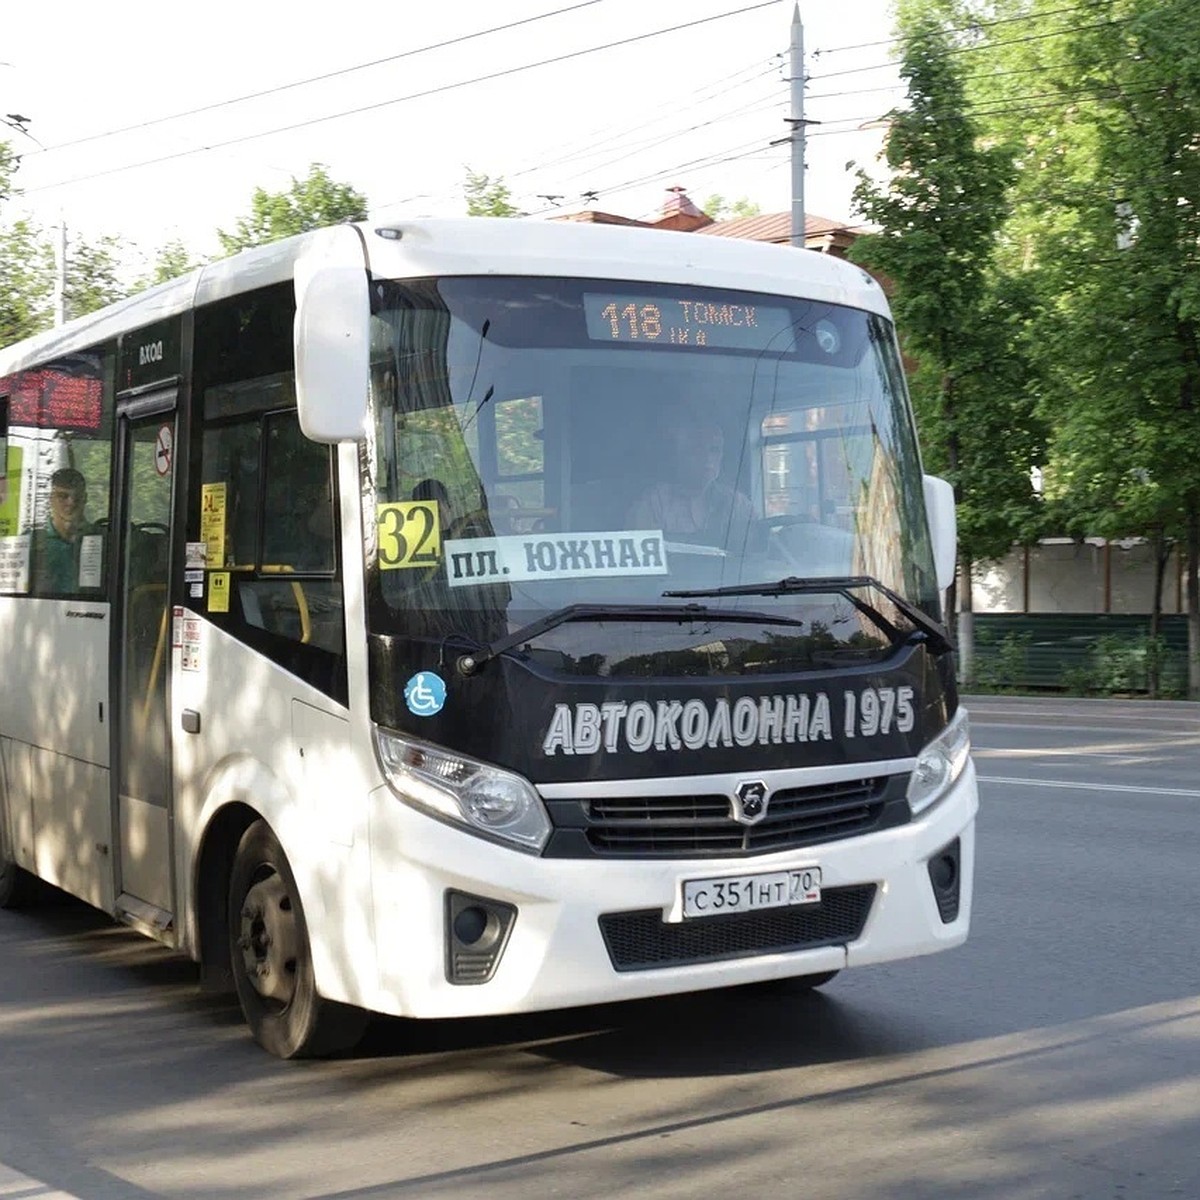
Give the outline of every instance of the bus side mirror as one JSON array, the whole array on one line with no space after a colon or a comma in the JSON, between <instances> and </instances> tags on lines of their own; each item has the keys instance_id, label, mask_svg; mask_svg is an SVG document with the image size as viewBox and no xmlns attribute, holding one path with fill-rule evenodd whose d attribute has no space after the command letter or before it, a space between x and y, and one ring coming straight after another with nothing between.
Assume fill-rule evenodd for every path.
<instances>
[{"instance_id":1,"label":"bus side mirror","mask_svg":"<svg viewBox=\"0 0 1200 1200\"><path fill-rule=\"evenodd\" d=\"M370 299L364 249L358 232L348 225L319 230L294 263L296 310L293 333L298 413L301 430L311 440L326 444L363 440L366 431L369 373Z\"/></svg>"},{"instance_id":2,"label":"bus side mirror","mask_svg":"<svg viewBox=\"0 0 1200 1200\"><path fill-rule=\"evenodd\" d=\"M937 585L943 591L951 585L955 578L957 555L957 535L955 501L952 485L942 478L924 474L923 481L925 506L929 525Z\"/></svg>"}]
</instances>

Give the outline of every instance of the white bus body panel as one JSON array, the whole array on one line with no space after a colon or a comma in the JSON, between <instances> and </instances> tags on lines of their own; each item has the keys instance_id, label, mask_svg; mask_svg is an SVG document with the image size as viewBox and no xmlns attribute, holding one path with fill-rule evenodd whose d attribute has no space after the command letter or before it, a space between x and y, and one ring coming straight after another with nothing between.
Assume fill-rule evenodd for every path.
<instances>
[{"instance_id":1,"label":"white bus body panel","mask_svg":"<svg viewBox=\"0 0 1200 1200\"><path fill-rule=\"evenodd\" d=\"M648 997L826 971L937 952L963 943L970 925L977 791L973 769L969 765L948 795L930 811L904 826L844 841L751 858L656 861L562 860L538 858L491 844L413 811L382 786L371 795L369 822L380 992L360 1002L380 1011L412 1017L450 1017L510 1013ZM597 918L606 913L658 908L665 914L677 907L682 880L815 865L822 867L822 889L874 882L878 891L861 937L846 948L834 946L653 970L615 971L605 947ZM450 887L510 903L519 908L511 936L491 982L476 986L454 986L445 978L444 893ZM961 906L956 920L943 925L931 890L927 862L957 837L961 840ZM794 784L806 778L802 770L786 773ZM705 780L690 777L687 786L702 787Z\"/></svg>"},{"instance_id":2,"label":"white bus body panel","mask_svg":"<svg viewBox=\"0 0 1200 1200\"><path fill-rule=\"evenodd\" d=\"M610 278L770 292L842 304L889 316L887 301L878 283L861 268L833 256L743 240L685 233L561 222L506 219L463 218L365 222L361 226L374 276L400 279L444 275L507 275ZM292 279L294 264L315 236L304 234L223 259L0 352L0 377L214 301Z\"/></svg>"},{"instance_id":3,"label":"white bus body panel","mask_svg":"<svg viewBox=\"0 0 1200 1200\"><path fill-rule=\"evenodd\" d=\"M330 999L366 1005L377 991L367 818L368 795L379 783L368 714L366 644L361 625L350 621L347 630L347 662L350 692L350 710L186 609L172 639L171 725L175 760L176 863L181 948L197 959L196 860L204 833L215 815L228 804L244 803L266 820L282 845L299 888L310 935L318 991ZM357 448L349 444L338 449L346 613L363 613L362 520L358 502ZM184 621L194 614L199 657L198 670L183 666ZM191 735L181 728L185 709L200 714L200 733Z\"/></svg>"},{"instance_id":4,"label":"white bus body panel","mask_svg":"<svg viewBox=\"0 0 1200 1200\"><path fill-rule=\"evenodd\" d=\"M108 912L113 908L112 819L110 795L109 604L83 600L0 598L0 645L4 646L5 692L3 765L10 831L16 862L47 881Z\"/></svg>"},{"instance_id":5,"label":"white bus body panel","mask_svg":"<svg viewBox=\"0 0 1200 1200\"><path fill-rule=\"evenodd\" d=\"M284 850L296 880L310 933L318 988L328 998L350 1001L375 986L365 800L373 781L349 732L348 714L340 705L213 625L198 620L199 641L188 652L199 656L200 670L182 670L180 646L174 647L173 732L176 761L176 861L178 878L184 882L179 928L186 931L183 949L198 957L194 879L203 832L220 809L235 802L249 806L269 824ZM178 716L185 708L201 714L200 732L192 735L182 730Z\"/></svg>"}]
</instances>

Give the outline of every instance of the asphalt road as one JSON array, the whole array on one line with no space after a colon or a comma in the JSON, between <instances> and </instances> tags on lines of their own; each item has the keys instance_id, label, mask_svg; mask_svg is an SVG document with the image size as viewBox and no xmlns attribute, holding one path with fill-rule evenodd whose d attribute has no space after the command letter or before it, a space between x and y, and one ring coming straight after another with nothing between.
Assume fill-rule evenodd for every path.
<instances>
[{"instance_id":1,"label":"asphalt road","mask_svg":"<svg viewBox=\"0 0 1200 1200\"><path fill-rule=\"evenodd\" d=\"M572 1197L706 1200L710 1197L1115 1198L1200 1197L1200 705L994 698L971 701L981 794L974 930L966 947L937 957L843 973L825 992L809 996L742 990L544 1016L424 1026L379 1021L354 1059L289 1065L269 1059L249 1041L234 1007L198 996L192 965L68 900L28 913L0 913L0 1199L9 1200L208 1198Z\"/></svg>"}]
</instances>

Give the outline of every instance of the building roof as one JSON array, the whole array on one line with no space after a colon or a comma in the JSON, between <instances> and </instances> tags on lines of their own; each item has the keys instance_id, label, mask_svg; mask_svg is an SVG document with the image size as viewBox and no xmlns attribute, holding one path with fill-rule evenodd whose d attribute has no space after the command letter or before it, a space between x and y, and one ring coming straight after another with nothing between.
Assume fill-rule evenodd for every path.
<instances>
[{"instance_id":1,"label":"building roof","mask_svg":"<svg viewBox=\"0 0 1200 1200\"><path fill-rule=\"evenodd\" d=\"M791 212L781 212L742 217L717 222L695 231L707 235L741 238L774 243L789 243L791 235ZM813 214L805 214L805 240L841 234L853 238L862 228Z\"/></svg>"},{"instance_id":2,"label":"building roof","mask_svg":"<svg viewBox=\"0 0 1200 1200\"><path fill-rule=\"evenodd\" d=\"M650 227L648 223L616 214L590 209L573 213L561 214L556 214L548 219L555 221L564 221L584 223L644 227Z\"/></svg>"}]
</instances>

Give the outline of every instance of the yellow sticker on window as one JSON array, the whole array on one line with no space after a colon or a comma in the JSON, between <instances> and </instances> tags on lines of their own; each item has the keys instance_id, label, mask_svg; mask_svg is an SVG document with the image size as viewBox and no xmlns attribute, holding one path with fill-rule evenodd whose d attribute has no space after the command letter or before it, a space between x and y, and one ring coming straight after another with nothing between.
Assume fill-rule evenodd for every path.
<instances>
[{"instance_id":1,"label":"yellow sticker on window","mask_svg":"<svg viewBox=\"0 0 1200 1200\"><path fill-rule=\"evenodd\" d=\"M208 580L208 611L215 613L225 613L229 612L230 595L230 572L210 572Z\"/></svg>"},{"instance_id":2,"label":"yellow sticker on window","mask_svg":"<svg viewBox=\"0 0 1200 1200\"><path fill-rule=\"evenodd\" d=\"M200 529L201 539L206 545L207 566L221 566L225 564L226 484L222 482L201 484L201 516Z\"/></svg>"},{"instance_id":3,"label":"yellow sticker on window","mask_svg":"<svg viewBox=\"0 0 1200 1200\"><path fill-rule=\"evenodd\" d=\"M14 536L18 533L23 453L21 448L14 446L7 446L4 473L0 475L0 537ZM0 440L0 449L6 445Z\"/></svg>"},{"instance_id":4,"label":"yellow sticker on window","mask_svg":"<svg viewBox=\"0 0 1200 1200\"><path fill-rule=\"evenodd\" d=\"M436 501L423 500L379 504L377 508L378 550L380 570L433 567L441 563L442 553L439 507Z\"/></svg>"}]
</instances>

